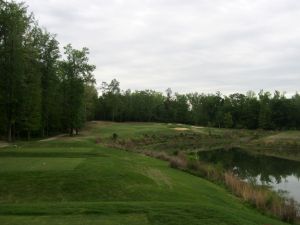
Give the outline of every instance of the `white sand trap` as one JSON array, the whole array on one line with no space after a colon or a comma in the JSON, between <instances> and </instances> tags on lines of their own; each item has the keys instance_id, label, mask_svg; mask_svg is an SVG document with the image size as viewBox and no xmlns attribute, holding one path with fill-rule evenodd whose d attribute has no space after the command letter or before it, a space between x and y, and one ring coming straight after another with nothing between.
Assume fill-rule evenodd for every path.
<instances>
[{"instance_id":1,"label":"white sand trap","mask_svg":"<svg viewBox=\"0 0 300 225\"><path fill-rule=\"evenodd\" d=\"M186 131L191 129L188 128L173 128L174 130L179 131Z\"/></svg>"}]
</instances>

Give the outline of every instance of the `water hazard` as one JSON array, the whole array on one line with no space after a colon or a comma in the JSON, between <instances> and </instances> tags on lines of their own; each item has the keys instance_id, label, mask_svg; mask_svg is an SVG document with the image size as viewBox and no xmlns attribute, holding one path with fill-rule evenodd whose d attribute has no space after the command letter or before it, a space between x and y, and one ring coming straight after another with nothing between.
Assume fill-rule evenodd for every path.
<instances>
[{"instance_id":1,"label":"water hazard","mask_svg":"<svg viewBox=\"0 0 300 225\"><path fill-rule=\"evenodd\" d=\"M199 159L208 162L215 164L224 168L228 170L232 170L236 174L242 179L251 182L262 185L267 185L271 187L275 190L283 193L288 196L292 197L300 203L300 162L268 156L256 154L252 154L242 150L238 149L232 149L230 150L218 150L210 151L198 152Z\"/></svg>"}]
</instances>

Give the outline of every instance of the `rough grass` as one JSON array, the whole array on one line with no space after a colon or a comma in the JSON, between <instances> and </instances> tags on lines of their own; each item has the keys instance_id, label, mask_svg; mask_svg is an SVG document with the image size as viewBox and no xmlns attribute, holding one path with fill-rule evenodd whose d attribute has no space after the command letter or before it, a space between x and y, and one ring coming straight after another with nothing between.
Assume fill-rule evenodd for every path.
<instances>
[{"instance_id":1,"label":"rough grass","mask_svg":"<svg viewBox=\"0 0 300 225\"><path fill-rule=\"evenodd\" d=\"M93 137L97 139L97 143L109 144L113 133L117 134L117 138L113 146L124 147L132 149L136 149L164 151L170 152L179 151L193 152L205 150L205 151L223 148L228 149L235 147L241 148L250 151L278 157L291 159L300 161L300 131L276 131L224 129L200 127L176 124L142 123L103 123L101 129L97 129L99 122L89 123Z\"/></svg>"},{"instance_id":2,"label":"rough grass","mask_svg":"<svg viewBox=\"0 0 300 225\"><path fill-rule=\"evenodd\" d=\"M284 131L282 132L281 132L277 134L268 136L262 139L262 140L266 141L270 140L274 141L291 140L295 140L300 142L300 131Z\"/></svg>"},{"instance_id":3,"label":"rough grass","mask_svg":"<svg viewBox=\"0 0 300 225\"><path fill-rule=\"evenodd\" d=\"M171 130L168 125L158 124L121 124L93 123L85 130L83 134L75 139L63 137L45 142L16 143L18 147L8 147L1 149L0 156L1 167L0 172L0 224L52 225L57 224L69 225L84 224L152 224L156 225L181 224L231 224L275 224L285 224L277 220L261 214L253 208L246 205L223 188L203 179L181 171L170 168L168 162L156 159L139 154L106 147L101 144L103 140L110 139L113 133L117 133L120 138L143 137L145 133L158 134L173 134L178 131ZM39 160L48 160L48 169L44 170ZM33 169L27 169L31 164L36 165ZM162 153L161 158L168 157ZM4 163L9 159L11 163ZM102 141L97 144L98 138Z\"/></svg>"}]
</instances>

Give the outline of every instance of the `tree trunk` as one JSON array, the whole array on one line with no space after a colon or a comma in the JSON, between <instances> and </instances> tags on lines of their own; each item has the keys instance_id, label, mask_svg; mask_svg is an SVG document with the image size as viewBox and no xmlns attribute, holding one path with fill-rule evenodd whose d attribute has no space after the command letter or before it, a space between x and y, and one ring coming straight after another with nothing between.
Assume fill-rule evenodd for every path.
<instances>
[{"instance_id":1,"label":"tree trunk","mask_svg":"<svg viewBox=\"0 0 300 225\"><path fill-rule=\"evenodd\" d=\"M12 142L12 126L11 123L8 127L8 142Z\"/></svg>"},{"instance_id":2,"label":"tree trunk","mask_svg":"<svg viewBox=\"0 0 300 225\"><path fill-rule=\"evenodd\" d=\"M76 129L76 135L80 134L79 133L79 129L77 127Z\"/></svg>"},{"instance_id":3,"label":"tree trunk","mask_svg":"<svg viewBox=\"0 0 300 225\"><path fill-rule=\"evenodd\" d=\"M13 143L16 139L16 131L17 133L16 129L15 122L12 126L12 141Z\"/></svg>"},{"instance_id":4,"label":"tree trunk","mask_svg":"<svg viewBox=\"0 0 300 225\"><path fill-rule=\"evenodd\" d=\"M49 135L49 128L48 119L46 123L46 129L45 127L46 132L45 133L47 134L45 134L47 138Z\"/></svg>"},{"instance_id":5,"label":"tree trunk","mask_svg":"<svg viewBox=\"0 0 300 225\"><path fill-rule=\"evenodd\" d=\"M27 141L30 141L31 137L31 133L29 129L27 132Z\"/></svg>"},{"instance_id":6,"label":"tree trunk","mask_svg":"<svg viewBox=\"0 0 300 225\"><path fill-rule=\"evenodd\" d=\"M70 132L69 135L72 136L73 136L73 128L70 128Z\"/></svg>"}]
</instances>

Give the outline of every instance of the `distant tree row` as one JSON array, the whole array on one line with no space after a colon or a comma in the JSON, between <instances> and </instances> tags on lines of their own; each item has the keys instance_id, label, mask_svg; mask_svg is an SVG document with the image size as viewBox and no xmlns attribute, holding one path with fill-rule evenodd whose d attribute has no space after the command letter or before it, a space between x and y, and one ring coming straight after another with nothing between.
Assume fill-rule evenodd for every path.
<instances>
[{"instance_id":1,"label":"distant tree row","mask_svg":"<svg viewBox=\"0 0 300 225\"><path fill-rule=\"evenodd\" d=\"M79 50L73 48L71 44L64 47L64 55L60 53L59 44L55 36L40 27L32 14L28 13L26 5L12 1L6 1L0 0L0 137L5 137L9 141L24 137L30 139L31 136L47 136L54 133L67 132L71 135L76 134L86 121L96 119L102 120L121 121L174 122L207 126L231 128L266 129L300 129L300 95L296 94L290 98L277 91L273 94L262 91L257 95L250 91L246 95L237 93L224 97L221 93L211 94L202 94L196 93L184 94L172 93L171 89L167 90L165 94L151 90L137 91L121 91L119 81L114 80L109 83L103 83L101 88L102 92L99 98L95 85L95 80L92 73L95 69L94 65L89 65L89 51L86 47Z\"/></svg>"},{"instance_id":2,"label":"distant tree row","mask_svg":"<svg viewBox=\"0 0 300 225\"><path fill-rule=\"evenodd\" d=\"M125 121L144 121L185 123L206 126L225 128L270 129L300 129L300 95L296 94L288 99L284 94L277 91L273 94L269 92L260 91L257 96L254 92L250 91L245 95L237 93L225 96L220 93L212 94L201 94L197 93L183 94L176 93L173 95L171 89L167 89L166 94L150 90L132 92L129 90L125 91L121 91L119 82L115 79L109 84L103 82L102 89L102 93L98 100L96 118L100 120Z\"/></svg>"},{"instance_id":3,"label":"distant tree row","mask_svg":"<svg viewBox=\"0 0 300 225\"><path fill-rule=\"evenodd\" d=\"M6 137L8 141L12 141L17 138L22 137L27 137L28 139L33 135L46 136L52 133L67 131L72 135L83 125L84 121L90 119L94 119L95 104L97 100L97 92L94 86L95 81L92 75L95 66L89 64L88 57L89 52L87 48L79 50L73 49L70 44L65 47L64 57L62 57L59 48L59 44L54 35L39 27L32 14L27 13L27 7L22 3L17 3L13 1L6 1L0 0L0 136Z\"/></svg>"}]
</instances>

